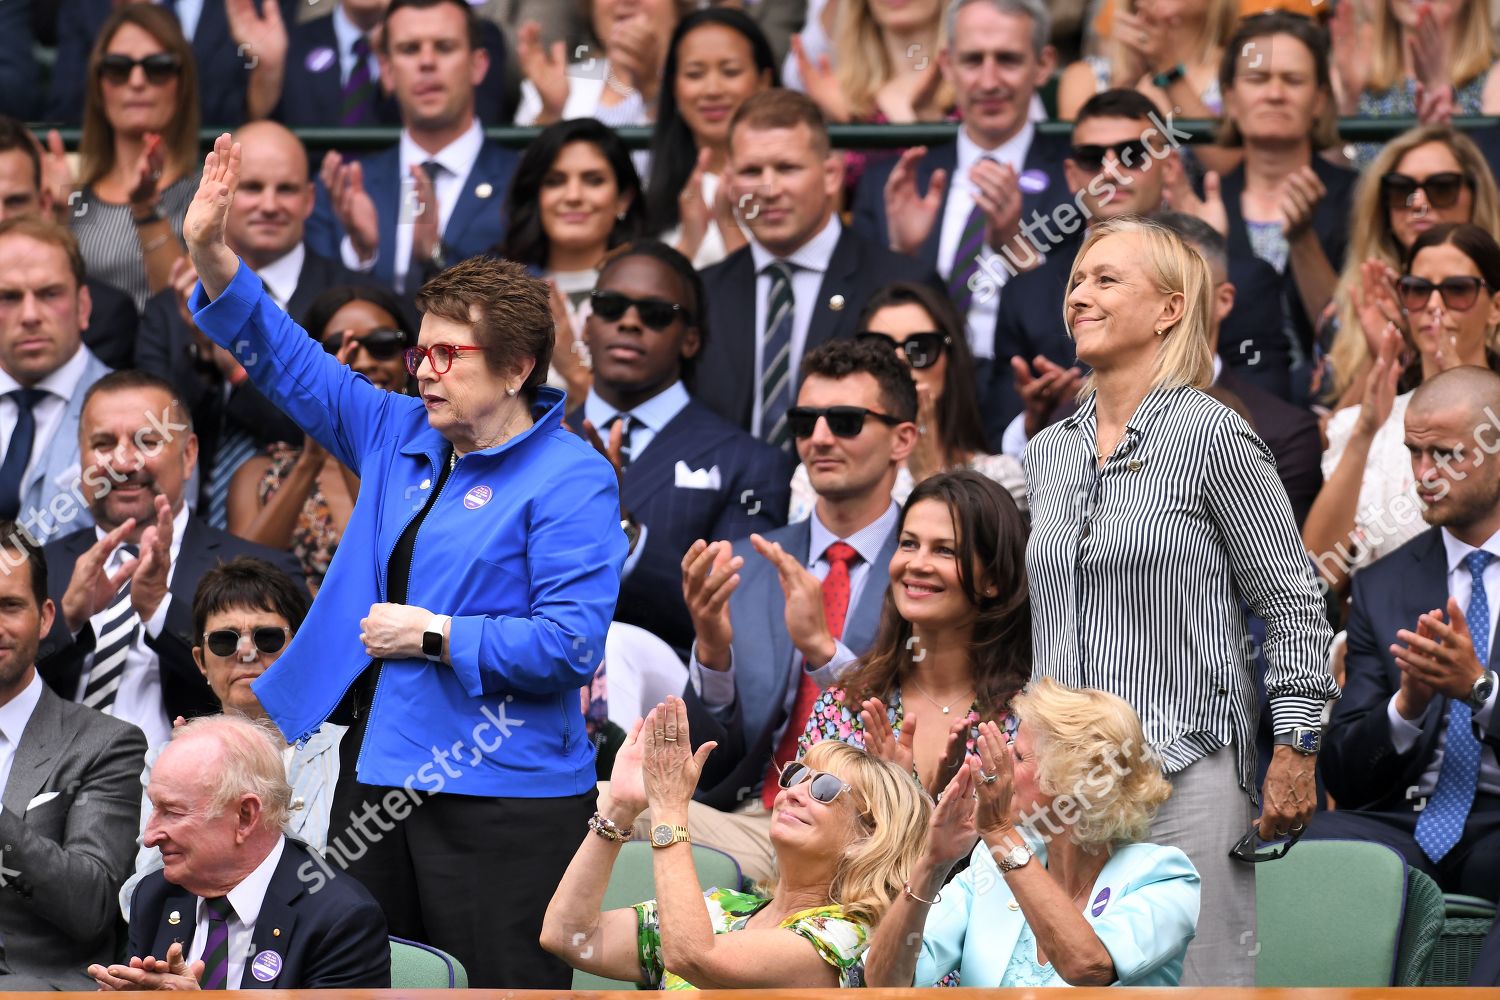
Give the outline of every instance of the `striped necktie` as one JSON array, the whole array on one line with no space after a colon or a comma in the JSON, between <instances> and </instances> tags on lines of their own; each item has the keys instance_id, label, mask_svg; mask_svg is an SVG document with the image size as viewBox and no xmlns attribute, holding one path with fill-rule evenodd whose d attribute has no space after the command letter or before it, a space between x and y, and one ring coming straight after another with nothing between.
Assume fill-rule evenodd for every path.
<instances>
[{"instance_id":1,"label":"striped necktie","mask_svg":"<svg viewBox=\"0 0 1500 1000\"><path fill-rule=\"evenodd\" d=\"M96 643L93 663L84 689L83 704L110 715L141 621L131 602L131 582L128 578L107 609L94 619ZM126 544L119 547L124 557L115 568L138 555L138 547Z\"/></svg>"},{"instance_id":2,"label":"striped necktie","mask_svg":"<svg viewBox=\"0 0 1500 1000\"><path fill-rule=\"evenodd\" d=\"M953 261L947 286L949 296L962 316L966 316L975 296L970 287L972 280L980 271L980 257L984 246L986 218L980 206L975 203L965 223ZM989 161L994 162L991 157L981 157L979 162Z\"/></svg>"},{"instance_id":3,"label":"striped necktie","mask_svg":"<svg viewBox=\"0 0 1500 1000\"><path fill-rule=\"evenodd\" d=\"M790 362L792 331L795 304L792 285L792 274L794 266L784 261L774 261L764 269L770 278L770 286L767 298L767 318L761 344L761 366L760 393L761 413L760 436L773 446L786 448L790 440L786 418L791 405L791 366Z\"/></svg>"},{"instance_id":4,"label":"striped necktie","mask_svg":"<svg viewBox=\"0 0 1500 1000\"><path fill-rule=\"evenodd\" d=\"M229 961L228 918L235 912L226 896L203 898L207 915L207 925L205 945L202 957L205 965L200 984L200 989L227 989L227 982Z\"/></svg>"},{"instance_id":5,"label":"striped necktie","mask_svg":"<svg viewBox=\"0 0 1500 1000\"><path fill-rule=\"evenodd\" d=\"M231 426L226 421L209 474L207 489L207 521L210 526L220 530L227 530L227 502L234 473L259 450L252 434L236 426Z\"/></svg>"},{"instance_id":6,"label":"striped necktie","mask_svg":"<svg viewBox=\"0 0 1500 1000\"><path fill-rule=\"evenodd\" d=\"M622 425L620 459L619 465L621 472L628 468L633 459L632 434L639 422L629 413L621 413L612 418L607 426L605 438L606 442L612 436L613 426L618 423Z\"/></svg>"},{"instance_id":7,"label":"striped necktie","mask_svg":"<svg viewBox=\"0 0 1500 1000\"><path fill-rule=\"evenodd\" d=\"M349 76L343 86L340 123L346 127L374 124L374 109L375 83L372 76L370 44L366 36L361 36L355 40L351 48L354 60Z\"/></svg>"}]
</instances>

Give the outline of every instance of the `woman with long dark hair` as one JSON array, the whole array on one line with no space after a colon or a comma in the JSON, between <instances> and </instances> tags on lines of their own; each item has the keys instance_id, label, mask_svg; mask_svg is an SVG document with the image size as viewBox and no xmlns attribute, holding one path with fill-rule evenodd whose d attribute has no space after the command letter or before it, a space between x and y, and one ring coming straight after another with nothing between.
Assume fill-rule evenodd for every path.
<instances>
[{"instance_id":1,"label":"woman with long dark hair","mask_svg":"<svg viewBox=\"0 0 1500 1000\"><path fill-rule=\"evenodd\" d=\"M980 721L994 721L1013 731L1009 703L1030 678L1032 645L1030 597L1025 568L1027 527L1018 507L1003 488L975 471L965 470L933 476L916 487L903 507L896 550L889 565L890 583L875 644L840 686L828 688L815 704L801 741L802 751L825 738L858 744L912 772L932 794L941 790L974 747Z\"/></svg>"},{"instance_id":2,"label":"woman with long dark hair","mask_svg":"<svg viewBox=\"0 0 1500 1000\"><path fill-rule=\"evenodd\" d=\"M721 178L727 157L729 124L741 103L756 92L779 85L774 55L760 27L744 12L730 8L709 8L685 16L673 33L666 56L659 108L651 144L650 175L646 193L647 214L652 226L700 269L719 261L746 243Z\"/></svg>"},{"instance_id":3,"label":"woman with long dark hair","mask_svg":"<svg viewBox=\"0 0 1500 1000\"><path fill-rule=\"evenodd\" d=\"M891 498L903 504L915 486L936 473L963 468L972 469L1006 488L1024 514L1027 508L1025 473L1017 459L1005 454L989 455L976 394L975 366L959 315L948 298L923 283L902 281L884 287L870 298L857 323L856 338L889 346L911 371L918 395L918 443L897 475ZM817 500L805 467L799 465L793 474L790 522L807 518Z\"/></svg>"}]
</instances>

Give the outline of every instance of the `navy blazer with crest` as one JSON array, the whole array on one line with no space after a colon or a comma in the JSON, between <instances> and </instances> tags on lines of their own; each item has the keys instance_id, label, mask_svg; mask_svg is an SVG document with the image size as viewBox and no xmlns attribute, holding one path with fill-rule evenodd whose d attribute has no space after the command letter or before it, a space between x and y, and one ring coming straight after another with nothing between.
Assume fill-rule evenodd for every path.
<instances>
[{"instance_id":1,"label":"navy blazer with crest","mask_svg":"<svg viewBox=\"0 0 1500 1000\"><path fill-rule=\"evenodd\" d=\"M736 693L727 721L719 719L700 699L690 681L681 695L687 704L691 736L695 749L710 739L719 743L702 770L695 799L720 810L733 809L751 794L767 770L774 750L772 741L783 718L788 685L799 679L786 666L793 661L793 644L785 623L785 599L776 568L745 540L734 544L734 554L744 559L739 585L728 601L733 631L732 656ZM885 541L845 622L842 643L859 657L865 655L876 638L882 608L889 585L889 562L896 549L897 532L893 529ZM811 519L807 519L766 534L806 567L811 557ZM793 721L800 731L806 720Z\"/></svg>"},{"instance_id":2,"label":"navy blazer with crest","mask_svg":"<svg viewBox=\"0 0 1500 1000\"><path fill-rule=\"evenodd\" d=\"M391 988L390 946L384 913L363 885L313 853L304 843L288 838L267 888L256 923L252 955L246 955L239 989ZM143 878L132 899L127 957L164 956L173 942L180 941L187 956L195 933L198 897L168 881L160 869ZM274 962L255 962L269 951L276 957Z\"/></svg>"},{"instance_id":3,"label":"navy blazer with crest","mask_svg":"<svg viewBox=\"0 0 1500 1000\"><path fill-rule=\"evenodd\" d=\"M753 532L764 534L785 524L790 500L790 481L795 463L791 454L770 446L722 419L696 398L692 400L652 438L648 446L627 465L621 481L621 509L647 528L644 550L621 584L614 620L636 625L658 636L686 656L695 635L682 593L681 561L694 540L739 540ZM685 464L689 472L718 469L718 487L694 488L678 485L677 466ZM566 416L566 425L581 434L583 413L582 406Z\"/></svg>"}]
</instances>

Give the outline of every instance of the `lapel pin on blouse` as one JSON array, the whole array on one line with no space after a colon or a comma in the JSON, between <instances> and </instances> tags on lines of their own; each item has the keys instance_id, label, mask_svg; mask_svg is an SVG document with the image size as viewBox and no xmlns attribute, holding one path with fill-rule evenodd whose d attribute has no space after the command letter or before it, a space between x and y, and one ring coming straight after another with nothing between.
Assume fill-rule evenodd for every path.
<instances>
[{"instance_id":1,"label":"lapel pin on blouse","mask_svg":"<svg viewBox=\"0 0 1500 1000\"><path fill-rule=\"evenodd\" d=\"M1138 458L1133 458L1128 462L1128 466L1129 471L1134 472L1139 471L1143 465L1143 460Z\"/></svg>"},{"instance_id":2,"label":"lapel pin on blouse","mask_svg":"<svg viewBox=\"0 0 1500 1000\"><path fill-rule=\"evenodd\" d=\"M834 294L829 300L829 306L831 310L837 312L843 310L846 302L845 297L840 294Z\"/></svg>"},{"instance_id":3,"label":"lapel pin on blouse","mask_svg":"<svg viewBox=\"0 0 1500 1000\"><path fill-rule=\"evenodd\" d=\"M168 916L168 924L174 926L180 924L181 920L180 911L172 910Z\"/></svg>"},{"instance_id":4,"label":"lapel pin on blouse","mask_svg":"<svg viewBox=\"0 0 1500 1000\"><path fill-rule=\"evenodd\" d=\"M493 194L494 190L493 186L487 182L482 182L476 186L474 193L479 199L488 199Z\"/></svg>"}]
</instances>

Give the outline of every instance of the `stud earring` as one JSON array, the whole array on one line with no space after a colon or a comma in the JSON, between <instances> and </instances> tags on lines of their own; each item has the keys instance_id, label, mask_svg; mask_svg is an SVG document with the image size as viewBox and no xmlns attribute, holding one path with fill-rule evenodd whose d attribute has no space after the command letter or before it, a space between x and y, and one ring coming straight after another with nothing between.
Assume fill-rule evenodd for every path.
<instances>
[{"instance_id":1,"label":"stud earring","mask_svg":"<svg viewBox=\"0 0 1500 1000\"><path fill-rule=\"evenodd\" d=\"M506 391L507 396L512 397L516 396L518 390L514 387L508 387Z\"/></svg>"},{"instance_id":2,"label":"stud earring","mask_svg":"<svg viewBox=\"0 0 1500 1000\"><path fill-rule=\"evenodd\" d=\"M617 215L617 221L623 222L626 218L627 213L622 210Z\"/></svg>"},{"instance_id":3,"label":"stud earring","mask_svg":"<svg viewBox=\"0 0 1500 1000\"><path fill-rule=\"evenodd\" d=\"M1156 336L1161 337L1159 336L1164 336L1165 330L1164 328L1157 328L1155 331Z\"/></svg>"}]
</instances>

